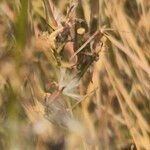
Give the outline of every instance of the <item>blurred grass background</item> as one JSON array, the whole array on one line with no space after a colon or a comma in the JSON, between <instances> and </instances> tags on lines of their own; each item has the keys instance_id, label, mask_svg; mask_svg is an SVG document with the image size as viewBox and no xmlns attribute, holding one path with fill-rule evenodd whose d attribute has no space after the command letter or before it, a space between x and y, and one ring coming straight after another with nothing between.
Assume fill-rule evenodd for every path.
<instances>
[{"instance_id":1,"label":"blurred grass background","mask_svg":"<svg viewBox=\"0 0 150 150\"><path fill-rule=\"evenodd\" d=\"M95 150L150 150L150 21L150 0L56 0L0 0L0 150Z\"/></svg>"}]
</instances>

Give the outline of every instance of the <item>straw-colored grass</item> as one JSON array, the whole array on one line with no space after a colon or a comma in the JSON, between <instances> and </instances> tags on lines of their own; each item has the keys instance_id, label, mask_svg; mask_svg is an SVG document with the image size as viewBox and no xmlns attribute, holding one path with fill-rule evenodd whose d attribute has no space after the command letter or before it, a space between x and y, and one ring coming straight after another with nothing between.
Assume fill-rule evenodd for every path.
<instances>
[{"instance_id":1,"label":"straw-colored grass","mask_svg":"<svg viewBox=\"0 0 150 150\"><path fill-rule=\"evenodd\" d=\"M0 0L0 150L68 150L150 150L150 22L150 0L47 0Z\"/></svg>"}]
</instances>

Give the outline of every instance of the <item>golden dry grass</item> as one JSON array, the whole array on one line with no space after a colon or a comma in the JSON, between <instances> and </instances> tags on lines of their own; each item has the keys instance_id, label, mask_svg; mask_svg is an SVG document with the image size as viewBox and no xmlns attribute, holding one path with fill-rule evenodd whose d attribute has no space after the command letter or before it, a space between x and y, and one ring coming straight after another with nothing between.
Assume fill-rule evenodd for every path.
<instances>
[{"instance_id":1,"label":"golden dry grass","mask_svg":"<svg viewBox=\"0 0 150 150\"><path fill-rule=\"evenodd\" d=\"M140 150L150 150L150 22L150 0L62 0L4 0L0 0L0 150L7 150L64 150Z\"/></svg>"}]
</instances>

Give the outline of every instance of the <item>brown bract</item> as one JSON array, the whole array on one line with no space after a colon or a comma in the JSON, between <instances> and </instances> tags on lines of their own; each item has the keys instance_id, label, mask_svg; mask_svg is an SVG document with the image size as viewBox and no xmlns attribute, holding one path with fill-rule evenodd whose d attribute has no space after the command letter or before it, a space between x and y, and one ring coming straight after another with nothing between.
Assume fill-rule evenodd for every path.
<instances>
[{"instance_id":1,"label":"brown bract","mask_svg":"<svg viewBox=\"0 0 150 150\"><path fill-rule=\"evenodd\" d=\"M74 56L74 43L72 42L68 42L64 45L66 46L64 47L67 52L69 59L73 54ZM75 56L71 61L72 64L76 64L77 62L77 56Z\"/></svg>"}]
</instances>

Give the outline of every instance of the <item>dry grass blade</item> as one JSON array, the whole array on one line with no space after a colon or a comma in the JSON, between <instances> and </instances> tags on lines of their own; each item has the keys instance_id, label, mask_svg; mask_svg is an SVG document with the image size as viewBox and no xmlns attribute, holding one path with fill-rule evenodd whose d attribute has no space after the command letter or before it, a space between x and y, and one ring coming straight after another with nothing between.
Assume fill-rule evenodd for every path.
<instances>
[{"instance_id":1,"label":"dry grass blade","mask_svg":"<svg viewBox=\"0 0 150 150\"><path fill-rule=\"evenodd\" d=\"M129 57L130 57L131 60L137 65L149 74L150 74L150 67L146 64L145 63L143 64L144 63L139 60L141 59L138 59L136 55L132 54L130 50L129 49L124 47L123 45L110 35L109 36L105 35L115 46L119 48L119 50L121 50Z\"/></svg>"},{"instance_id":2,"label":"dry grass blade","mask_svg":"<svg viewBox=\"0 0 150 150\"><path fill-rule=\"evenodd\" d=\"M18 150L22 149L39 150L97 150L149 150L150 148L150 50L150 0L95 0L31 0L0 0L0 150Z\"/></svg>"},{"instance_id":3,"label":"dry grass blade","mask_svg":"<svg viewBox=\"0 0 150 150\"><path fill-rule=\"evenodd\" d=\"M107 66L105 62L106 69L109 76L111 82L118 98L122 111L124 117L128 127L131 132L130 132L133 137L134 142L136 143L137 149L141 150L140 149L142 144L141 143L141 136L137 131L136 127L134 127L133 122L133 121L126 110L126 105L123 101L123 99L122 99L120 94L117 87L115 80L114 82L114 77L112 75L112 71L108 65Z\"/></svg>"},{"instance_id":4,"label":"dry grass blade","mask_svg":"<svg viewBox=\"0 0 150 150\"><path fill-rule=\"evenodd\" d=\"M137 128L135 127L133 127L134 122L126 110L126 105L121 97L122 94L123 98L124 96L124 99L128 105L128 106L132 111L135 115L137 119L137 123L140 128L141 126L141 131L143 131L143 133L148 132L150 131L150 128L148 124L143 117L140 112L139 112L130 98L130 97L121 83L121 82L118 77L116 80L116 76L111 68L108 63L105 62L105 66L108 73L111 81L114 88L117 93L118 99L121 106L122 111L126 121L127 121L128 128L131 130L131 133L138 149L142 148L140 147L145 147L146 149L150 146L149 145L146 141L149 141L149 138L146 136L144 137L147 144L146 145L144 144L142 135L139 133ZM121 94L120 96L120 92Z\"/></svg>"},{"instance_id":5,"label":"dry grass blade","mask_svg":"<svg viewBox=\"0 0 150 150\"><path fill-rule=\"evenodd\" d=\"M70 60L72 60L78 53L82 51L85 46L92 41L99 32L100 31L96 31L83 45L76 51L75 52L71 57Z\"/></svg>"},{"instance_id":6,"label":"dry grass blade","mask_svg":"<svg viewBox=\"0 0 150 150\"><path fill-rule=\"evenodd\" d=\"M85 19L89 27L90 23L90 16L91 14L90 9L89 0L81 0L82 6L83 6L84 14Z\"/></svg>"}]
</instances>

